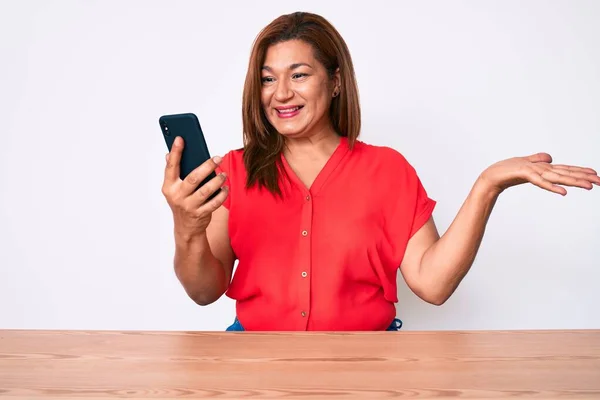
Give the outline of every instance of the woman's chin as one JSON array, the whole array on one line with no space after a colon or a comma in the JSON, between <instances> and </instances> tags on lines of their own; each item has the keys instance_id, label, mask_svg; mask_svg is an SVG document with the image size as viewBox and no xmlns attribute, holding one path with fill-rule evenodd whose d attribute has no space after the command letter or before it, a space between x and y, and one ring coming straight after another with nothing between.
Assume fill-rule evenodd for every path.
<instances>
[{"instance_id":1,"label":"woman's chin","mask_svg":"<svg viewBox=\"0 0 600 400\"><path fill-rule=\"evenodd\" d=\"M301 137L303 133L303 130L298 128L282 126L278 127L276 126L277 131L283 136L293 138L297 137Z\"/></svg>"}]
</instances>

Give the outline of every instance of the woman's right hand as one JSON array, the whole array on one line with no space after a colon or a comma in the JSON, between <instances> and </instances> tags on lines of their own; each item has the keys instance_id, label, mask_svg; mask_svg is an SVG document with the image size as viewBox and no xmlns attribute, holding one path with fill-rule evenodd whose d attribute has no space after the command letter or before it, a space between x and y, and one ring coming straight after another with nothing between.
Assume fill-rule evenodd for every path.
<instances>
[{"instance_id":1,"label":"woman's right hand","mask_svg":"<svg viewBox=\"0 0 600 400\"><path fill-rule=\"evenodd\" d=\"M181 137L176 137L170 152L166 156L166 166L162 191L173 213L175 230L179 234L190 237L204 234L210 222L213 211L220 207L228 195L228 187L223 185L226 179L225 173L219 174L197 190L198 185L211 173L215 170L221 161L221 157L213 157L195 169L182 180L180 178L180 163L184 142ZM222 188L221 192L209 201L205 202L218 188Z\"/></svg>"}]
</instances>

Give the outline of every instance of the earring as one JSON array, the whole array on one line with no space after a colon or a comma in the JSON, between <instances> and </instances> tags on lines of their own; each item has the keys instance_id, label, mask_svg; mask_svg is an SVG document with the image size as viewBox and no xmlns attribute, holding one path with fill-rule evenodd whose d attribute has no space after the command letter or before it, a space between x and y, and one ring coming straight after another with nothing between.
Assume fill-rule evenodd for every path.
<instances>
[{"instance_id":1,"label":"earring","mask_svg":"<svg viewBox=\"0 0 600 400\"><path fill-rule=\"evenodd\" d=\"M333 97L337 97L338 96L340 91L338 90L340 89L336 88L333 94Z\"/></svg>"}]
</instances>

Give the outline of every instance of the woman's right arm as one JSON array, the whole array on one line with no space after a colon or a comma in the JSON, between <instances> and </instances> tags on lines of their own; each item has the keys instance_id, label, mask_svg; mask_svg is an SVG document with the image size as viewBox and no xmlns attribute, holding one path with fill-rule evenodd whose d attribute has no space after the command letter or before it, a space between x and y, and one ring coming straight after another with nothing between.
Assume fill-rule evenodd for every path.
<instances>
[{"instance_id":1,"label":"woman's right arm","mask_svg":"<svg viewBox=\"0 0 600 400\"><path fill-rule=\"evenodd\" d=\"M194 190L203 179L216 169L221 160L217 157L207 161L193 171L183 180L179 179L180 161L184 143L182 139L177 137L167 157L167 163L162 191L173 213L175 244L174 266L176 275L190 298L200 305L206 305L215 301L225 293L231 278L235 257L231 248L228 233L228 210L222 205L229 192L227 187L223 185L226 178L224 174L219 174L197 190ZM223 190L211 200L206 201L221 186Z\"/></svg>"},{"instance_id":2,"label":"woman's right arm","mask_svg":"<svg viewBox=\"0 0 600 400\"><path fill-rule=\"evenodd\" d=\"M227 226L229 211L221 205L212 215L212 219L204 233L193 236L183 233L175 233L175 252L174 265L176 275L190 298L200 305L208 305L219 299L226 291L230 283L235 257L230 245Z\"/></svg>"}]
</instances>

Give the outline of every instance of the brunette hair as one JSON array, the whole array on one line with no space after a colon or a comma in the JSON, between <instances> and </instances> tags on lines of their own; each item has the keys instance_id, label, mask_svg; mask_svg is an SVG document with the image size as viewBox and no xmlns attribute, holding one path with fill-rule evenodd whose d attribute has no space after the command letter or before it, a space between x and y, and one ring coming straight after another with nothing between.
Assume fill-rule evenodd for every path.
<instances>
[{"instance_id":1,"label":"brunette hair","mask_svg":"<svg viewBox=\"0 0 600 400\"><path fill-rule=\"evenodd\" d=\"M361 118L358 91L353 64L347 45L337 30L324 18L315 14L304 12L297 12L278 17L260 31L253 44L244 86L242 107L244 144L244 161L247 174L246 188L251 188L254 184L265 188L274 194L281 195L279 175L283 170L280 154L284 146L284 139L269 122L263 110L261 99L262 80L261 73L267 50L271 45L290 40L300 40L310 45L313 49L315 58L322 64L332 79L338 67L340 71L340 94L333 98L329 113L332 124L337 133L348 138L348 143L352 147L359 134L361 126Z\"/></svg>"}]
</instances>

